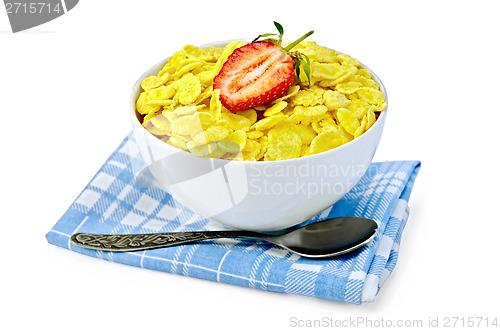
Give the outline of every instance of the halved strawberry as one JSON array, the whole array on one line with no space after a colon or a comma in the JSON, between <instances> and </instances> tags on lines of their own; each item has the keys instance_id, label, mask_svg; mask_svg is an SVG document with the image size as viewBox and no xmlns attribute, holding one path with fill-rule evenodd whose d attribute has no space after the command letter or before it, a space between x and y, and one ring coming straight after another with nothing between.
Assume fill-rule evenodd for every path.
<instances>
[{"instance_id":1,"label":"halved strawberry","mask_svg":"<svg viewBox=\"0 0 500 331\"><path fill-rule=\"evenodd\" d=\"M266 103L275 99L283 95L293 83L294 79L294 60L277 46L271 42L263 41L258 41L246 45L236 49L228 58L218 75L214 79L214 89L220 89L220 98L223 105L231 111L235 112Z\"/></svg>"},{"instance_id":2,"label":"halved strawberry","mask_svg":"<svg viewBox=\"0 0 500 331\"><path fill-rule=\"evenodd\" d=\"M280 97L285 94L289 87L293 84L295 77L294 70L298 76L301 60L306 59L306 75L309 75L308 65L309 61L306 56L297 52L289 53L290 49L314 32L310 32L285 48L281 47L283 29L279 23L274 22L280 33L280 40L267 39L263 41L255 41L239 48L235 49L214 79L214 89L219 89L221 103L233 113L267 103ZM272 34L265 34L266 37Z\"/></svg>"}]
</instances>

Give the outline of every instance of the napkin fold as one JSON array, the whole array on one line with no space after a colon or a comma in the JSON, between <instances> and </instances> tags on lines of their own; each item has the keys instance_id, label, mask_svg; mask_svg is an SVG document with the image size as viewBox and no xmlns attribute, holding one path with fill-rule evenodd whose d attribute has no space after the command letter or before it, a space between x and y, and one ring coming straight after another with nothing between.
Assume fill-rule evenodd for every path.
<instances>
[{"instance_id":1,"label":"napkin fold","mask_svg":"<svg viewBox=\"0 0 500 331\"><path fill-rule=\"evenodd\" d=\"M339 201L304 223L309 223L338 216L354 216L371 218L379 222L379 232L372 242L358 250L339 257L325 260L315 260L304 258L274 245L266 243L252 243L234 239L220 239L191 244L137 252L106 252L87 249L73 245L70 240L71 235L77 232L120 234L208 230L221 229L221 224L206 219L183 206L163 190L154 187L146 188L136 185L132 169L132 162L138 149L129 146L136 143L129 134L122 142L46 236L49 243L83 254L129 265L269 291L291 293L356 304L374 301L380 289L396 265L401 237L409 214L408 201L414 181L420 168L420 161L392 161L371 164L364 176L352 190Z\"/></svg>"}]
</instances>

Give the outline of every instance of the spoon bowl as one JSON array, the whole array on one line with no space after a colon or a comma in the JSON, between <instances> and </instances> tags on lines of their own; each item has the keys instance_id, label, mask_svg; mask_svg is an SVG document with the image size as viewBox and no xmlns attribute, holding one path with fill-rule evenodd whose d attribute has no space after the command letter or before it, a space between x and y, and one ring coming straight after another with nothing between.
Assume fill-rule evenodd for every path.
<instances>
[{"instance_id":1,"label":"spoon bowl","mask_svg":"<svg viewBox=\"0 0 500 331\"><path fill-rule=\"evenodd\" d=\"M370 219L354 217L340 217L325 220L307 225L282 235L264 237L263 239L305 257L314 258L324 258L343 254L354 250L363 246L373 239L378 230L378 226L376 222Z\"/></svg>"},{"instance_id":2,"label":"spoon bowl","mask_svg":"<svg viewBox=\"0 0 500 331\"><path fill-rule=\"evenodd\" d=\"M359 248L371 241L378 232L378 225L374 220L357 217L339 217L324 220L291 230L283 234L273 235L247 231L208 231L134 234L112 235L103 234L77 233L71 236L71 242L80 247L97 250L123 252L153 249L191 243L209 239L230 238L239 238L244 240L269 242L307 258L326 258L341 255Z\"/></svg>"}]
</instances>

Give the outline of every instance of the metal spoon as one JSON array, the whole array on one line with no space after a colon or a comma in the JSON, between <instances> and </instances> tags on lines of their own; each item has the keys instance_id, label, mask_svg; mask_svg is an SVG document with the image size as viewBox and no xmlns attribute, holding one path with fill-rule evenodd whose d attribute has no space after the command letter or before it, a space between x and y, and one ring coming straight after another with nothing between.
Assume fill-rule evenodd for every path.
<instances>
[{"instance_id":1,"label":"metal spoon","mask_svg":"<svg viewBox=\"0 0 500 331\"><path fill-rule=\"evenodd\" d=\"M209 239L226 238L240 238L244 240L259 241L266 241L272 243L302 256L310 258L325 258L343 254L361 247L369 242L377 234L378 226L374 220L356 217L340 217L325 220L301 227L284 234L272 235L246 231L207 231L137 234L111 235L101 234L79 233L72 235L71 240L75 245L86 248L106 251L125 252L152 249L171 246Z\"/></svg>"}]
</instances>

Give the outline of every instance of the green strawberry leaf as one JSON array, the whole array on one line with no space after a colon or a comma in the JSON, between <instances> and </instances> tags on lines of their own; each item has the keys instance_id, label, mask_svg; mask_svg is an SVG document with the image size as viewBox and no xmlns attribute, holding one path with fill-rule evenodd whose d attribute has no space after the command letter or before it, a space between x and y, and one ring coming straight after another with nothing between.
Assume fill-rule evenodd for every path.
<instances>
[{"instance_id":1,"label":"green strawberry leaf","mask_svg":"<svg viewBox=\"0 0 500 331\"><path fill-rule=\"evenodd\" d=\"M278 22L274 21L274 24L277 29L279 33L279 40L277 45L280 46L281 46L283 34L284 34L284 30L282 26Z\"/></svg>"},{"instance_id":2,"label":"green strawberry leaf","mask_svg":"<svg viewBox=\"0 0 500 331\"><path fill-rule=\"evenodd\" d=\"M278 22L274 21L274 24L277 29L279 33L280 37L282 37L284 33L284 30L282 26Z\"/></svg>"},{"instance_id":3,"label":"green strawberry leaf","mask_svg":"<svg viewBox=\"0 0 500 331\"><path fill-rule=\"evenodd\" d=\"M294 62L295 73L299 84L301 83L300 74L300 68L301 60L297 57L295 57L293 58Z\"/></svg>"},{"instance_id":4,"label":"green strawberry leaf","mask_svg":"<svg viewBox=\"0 0 500 331\"><path fill-rule=\"evenodd\" d=\"M272 36L276 36L278 34L272 33L264 33L266 34L262 34L258 36L253 40L251 41L253 42L257 41L259 38L264 37Z\"/></svg>"},{"instance_id":5,"label":"green strawberry leaf","mask_svg":"<svg viewBox=\"0 0 500 331\"><path fill-rule=\"evenodd\" d=\"M301 53L301 57L302 55L304 57L306 61L304 62L302 62L304 72L306 75L308 79L309 87L311 84L310 76L311 70L309 57L308 59L307 55Z\"/></svg>"}]
</instances>

